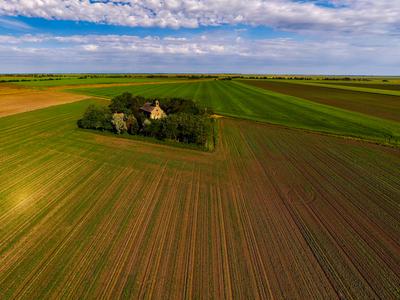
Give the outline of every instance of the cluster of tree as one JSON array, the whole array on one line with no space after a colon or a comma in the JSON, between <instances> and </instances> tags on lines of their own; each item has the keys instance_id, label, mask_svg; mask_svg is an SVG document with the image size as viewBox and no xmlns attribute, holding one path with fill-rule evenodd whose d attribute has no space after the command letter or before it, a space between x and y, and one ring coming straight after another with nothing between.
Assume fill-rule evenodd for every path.
<instances>
[{"instance_id":1,"label":"cluster of tree","mask_svg":"<svg viewBox=\"0 0 400 300\"><path fill-rule=\"evenodd\" d=\"M112 99L108 107L102 106L90 105L85 112L82 118L77 123L80 128L101 130L102 131L111 131L117 134L122 134L127 133L133 135L140 135L152 137L162 140L167 139L184 143L195 144L207 148L212 147L213 135L213 119L210 118L211 110L199 106L191 100L180 98L147 99L141 96L134 96L129 93L124 93ZM165 118L154 120L149 120L145 114L140 111L140 107L146 102L155 102L157 99L160 103L160 106L168 116Z\"/></svg>"},{"instance_id":2,"label":"cluster of tree","mask_svg":"<svg viewBox=\"0 0 400 300\"><path fill-rule=\"evenodd\" d=\"M218 75L202 74L152 74L145 76L148 78L177 78L196 79L201 79L218 78Z\"/></svg>"},{"instance_id":3,"label":"cluster of tree","mask_svg":"<svg viewBox=\"0 0 400 300\"><path fill-rule=\"evenodd\" d=\"M270 76L272 77L267 77L267 79L276 79L280 80L278 79L285 80L310 80L314 79L312 77L296 76Z\"/></svg>"},{"instance_id":4,"label":"cluster of tree","mask_svg":"<svg viewBox=\"0 0 400 300\"><path fill-rule=\"evenodd\" d=\"M66 74L45 74L47 73L39 74L35 73L33 74L1 74L2 76L11 77L32 77L36 78L51 77L70 77L70 75Z\"/></svg>"},{"instance_id":5,"label":"cluster of tree","mask_svg":"<svg viewBox=\"0 0 400 300\"><path fill-rule=\"evenodd\" d=\"M332 81L371 81L371 79L367 78L360 78L344 77L325 77L321 79L323 80Z\"/></svg>"},{"instance_id":6,"label":"cluster of tree","mask_svg":"<svg viewBox=\"0 0 400 300\"><path fill-rule=\"evenodd\" d=\"M263 76L251 76L245 77L247 76L243 76L240 78L249 79L272 79L271 77ZM280 77L279 79L281 79Z\"/></svg>"},{"instance_id":7,"label":"cluster of tree","mask_svg":"<svg viewBox=\"0 0 400 300\"><path fill-rule=\"evenodd\" d=\"M153 120L144 126L143 131L143 135L152 137L163 140L166 139L172 140L184 143L188 143L208 147L208 143L212 141L212 119L204 115L195 115L187 113L179 113L170 115L166 118L155 120Z\"/></svg>"},{"instance_id":8,"label":"cluster of tree","mask_svg":"<svg viewBox=\"0 0 400 300\"><path fill-rule=\"evenodd\" d=\"M199 75L177 75L177 78L181 78L196 79L205 79L218 78L218 76L217 75L201 74Z\"/></svg>"},{"instance_id":9,"label":"cluster of tree","mask_svg":"<svg viewBox=\"0 0 400 300\"><path fill-rule=\"evenodd\" d=\"M145 77L143 75L131 74L82 74L82 75L78 77L78 79L82 79L97 78L141 78Z\"/></svg>"},{"instance_id":10,"label":"cluster of tree","mask_svg":"<svg viewBox=\"0 0 400 300\"><path fill-rule=\"evenodd\" d=\"M107 107L93 105L89 105L84 114L82 118L78 120L77 124L79 128L93 129L105 131L109 131L113 130L112 122L112 115L111 110Z\"/></svg>"},{"instance_id":11,"label":"cluster of tree","mask_svg":"<svg viewBox=\"0 0 400 300\"><path fill-rule=\"evenodd\" d=\"M191 100L186 99L182 98L174 97L172 98L164 98L159 100L161 107L167 115L179 113L185 113L195 115L209 115L213 113L210 109L203 107L199 106L198 104ZM149 101L154 101L158 99L152 99Z\"/></svg>"},{"instance_id":12,"label":"cluster of tree","mask_svg":"<svg viewBox=\"0 0 400 300\"><path fill-rule=\"evenodd\" d=\"M267 79L288 80L318 80L347 81L369 81L372 80L368 78L364 78L344 77L337 76L335 77L325 77L319 78L321 77L301 76L240 76L238 77L231 77L234 78L255 79Z\"/></svg>"},{"instance_id":13,"label":"cluster of tree","mask_svg":"<svg viewBox=\"0 0 400 300\"><path fill-rule=\"evenodd\" d=\"M97 78L165 78L176 78L197 79L202 79L219 78L219 75L201 74L80 74L82 75L78 77L78 79Z\"/></svg>"}]
</instances>

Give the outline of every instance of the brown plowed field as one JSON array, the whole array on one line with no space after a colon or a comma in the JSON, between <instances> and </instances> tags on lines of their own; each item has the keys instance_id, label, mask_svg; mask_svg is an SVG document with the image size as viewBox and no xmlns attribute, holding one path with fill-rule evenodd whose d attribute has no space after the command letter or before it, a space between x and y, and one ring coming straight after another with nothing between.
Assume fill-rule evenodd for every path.
<instances>
[{"instance_id":1,"label":"brown plowed field","mask_svg":"<svg viewBox=\"0 0 400 300\"><path fill-rule=\"evenodd\" d=\"M102 136L76 129L75 123L85 106L83 101L0 119L0 298L36 299L55 298L92 299L143 298L176 299L188 298L219 299L229 298L242 299L336 299L395 299L400 297L400 221L399 217L400 185L399 179L400 151L396 149L245 121L220 119L220 144L216 153L207 153Z\"/></svg>"},{"instance_id":2,"label":"brown plowed field","mask_svg":"<svg viewBox=\"0 0 400 300\"><path fill-rule=\"evenodd\" d=\"M389 95L347 90L336 88L332 84L332 88L328 87L287 82L262 80L242 80L241 82L257 87L272 91L297 97L349 110L400 122L400 96Z\"/></svg>"},{"instance_id":3,"label":"brown plowed field","mask_svg":"<svg viewBox=\"0 0 400 300\"><path fill-rule=\"evenodd\" d=\"M97 84L89 84L71 85L37 88L28 88L13 84L0 84L0 117L43 108L51 106L74 102L89 98L87 95L80 95L75 93L63 92L63 90L89 87L92 88L96 88L120 86L128 86L147 85L173 83L181 83L185 81L181 80L172 80L170 81L162 82L158 81L123 83ZM186 81L189 83L204 81L208 81L203 79L201 80L194 80Z\"/></svg>"},{"instance_id":4,"label":"brown plowed field","mask_svg":"<svg viewBox=\"0 0 400 300\"><path fill-rule=\"evenodd\" d=\"M46 90L36 90L10 85L6 85L0 84L0 117L19 113L38 109L50 106L79 101L88 98L88 96Z\"/></svg>"}]
</instances>

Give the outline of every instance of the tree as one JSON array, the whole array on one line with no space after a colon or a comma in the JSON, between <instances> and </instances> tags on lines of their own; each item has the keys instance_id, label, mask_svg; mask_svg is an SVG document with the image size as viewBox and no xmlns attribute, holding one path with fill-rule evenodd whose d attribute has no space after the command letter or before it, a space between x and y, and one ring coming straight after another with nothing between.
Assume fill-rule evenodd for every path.
<instances>
[{"instance_id":1,"label":"tree","mask_svg":"<svg viewBox=\"0 0 400 300\"><path fill-rule=\"evenodd\" d=\"M137 120L134 115L132 115L132 114L128 116L126 122L127 130L129 134L137 134L139 130L139 125Z\"/></svg>"},{"instance_id":2,"label":"tree","mask_svg":"<svg viewBox=\"0 0 400 300\"><path fill-rule=\"evenodd\" d=\"M112 130L111 117L112 119L110 110L106 107L91 105L89 105L84 114L82 119L78 120L78 127L83 128L91 129L106 130Z\"/></svg>"},{"instance_id":3,"label":"tree","mask_svg":"<svg viewBox=\"0 0 400 300\"><path fill-rule=\"evenodd\" d=\"M124 93L113 98L109 106L110 110L114 113L123 113L127 115L132 114L136 117L139 112L140 106L145 102L145 98L141 96L133 96L131 93L125 92Z\"/></svg>"},{"instance_id":4,"label":"tree","mask_svg":"<svg viewBox=\"0 0 400 300\"><path fill-rule=\"evenodd\" d=\"M112 113L127 113L127 103L132 96L130 93L124 93L122 94L117 96L112 99L110 104L109 107Z\"/></svg>"},{"instance_id":5,"label":"tree","mask_svg":"<svg viewBox=\"0 0 400 300\"><path fill-rule=\"evenodd\" d=\"M171 114L182 113L187 113L196 115L202 113L202 110L194 101L186 99L180 98L175 98L170 98L164 99L160 99L161 107L167 114L167 115Z\"/></svg>"},{"instance_id":6,"label":"tree","mask_svg":"<svg viewBox=\"0 0 400 300\"><path fill-rule=\"evenodd\" d=\"M176 115L170 115L168 118L164 119L163 120L166 133L166 138L178 141L179 128L179 117L178 119Z\"/></svg>"},{"instance_id":7,"label":"tree","mask_svg":"<svg viewBox=\"0 0 400 300\"><path fill-rule=\"evenodd\" d=\"M159 119L151 120L146 119L144 123L143 133L147 136L155 137L155 138L159 139L163 139L166 137L165 134L164 124L163 119Z\"/></svg>"},{"instance_id":8,"label":"tree","mask_svg":"<svg viewBox=\"0 0 400 300\"><path fill-rule=\"evenodd\" d=\"M123 133L127 131L127 127L126 123L124 119L124 114L122 113L114 113L112 116L112 122L114 129L117 134L119 134Z\"/></svg>"}]
</instances>

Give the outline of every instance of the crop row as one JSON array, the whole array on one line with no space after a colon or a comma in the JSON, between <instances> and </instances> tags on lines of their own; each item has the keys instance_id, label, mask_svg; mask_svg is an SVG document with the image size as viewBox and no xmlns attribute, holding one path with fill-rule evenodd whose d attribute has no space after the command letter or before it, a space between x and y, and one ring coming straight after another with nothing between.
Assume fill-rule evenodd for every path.
<instances>
[{"instance_id":1,"label":"crop row","mask_svg":"<svg viewBox=\"0 0 400 300\"><path fill-rule=\"evenodd\" d=\"M347 84L337 83L332 83L323 85L314 83L310 84L278 81L258 80L244 80L243 83L268 90L309 100L345 109L399 122L400 120L400 95L393 95L374 92L374 89L371 92L346 89L341 89L340 87ZM384 87L385 85L377 83L376 88ZM361 87L368 87L368 84L358 84ZM349 86L357 86L356 83L350 83ZM393 86L400 90L400 85L393 85Z\"/></svg>"},{"instance_id":2,"label":"crop row","mask_svg":"<svg viewBox=\"0 0 400 300\"><path fill-rule=\"evenodd\" d=\"M372 115L362 114L356 111L352 111L351 107L342 107L350 110L341 109L339 105L321 101L323 104L307 100L309 97L300 98L271 91L236 81L204 81L202 82L144 85L101 88L94 88L76 89L75 92L91 95L111 98L124 92L130 92L136 95L142 95L148 97L180 97L193 99L210 108L218 114L259 121L316 131L365 139L396 145L400 144L400 127L398 122L379 118ZM385 95L375 95L374 102L379 108L368 108L371 101L362 97L375 94L354 92L358 98L354 96L340 100L350 104L357 102L358 106L378 112L382 110L396 115L398 99L393 100L389 103L376 98ZM306 87L318 88L300 84L285 83L298 93L304 90L309 94L315 94ZM326 93L324 99L330 99L330 93ZM395 99L400 97L391 96ZM287 88L287 93L291 90Z\"/></svg>"},{"instance_id":3,"label":"crop row","mask_svg":"<svg viewBox=\"0 0 400 300\"><path fill-rule=\"evenodd\" d=\"M76 129L75 122L88 103L80 102L0 119L0 240L0 298L164 298L399 298L399 225L398 214L400 187L397 178L400 167L399 150L395 149L250 122L227 119L220 120L220 145L213 154L103 136Z\"/></svg>"}]
</instances>

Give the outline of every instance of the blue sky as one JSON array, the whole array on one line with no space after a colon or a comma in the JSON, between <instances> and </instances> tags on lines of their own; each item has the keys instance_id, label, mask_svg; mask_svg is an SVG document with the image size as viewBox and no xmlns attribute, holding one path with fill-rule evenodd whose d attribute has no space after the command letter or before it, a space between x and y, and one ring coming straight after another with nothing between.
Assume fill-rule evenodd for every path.
<instances>
[{"instance_id":1,"label":"blue sky","mask_svg":"<svg viewBox=\"0 0 400 300\"><path fill-rule=\"evenodd\" d=\"M128 0L124 1L100 0L1 0L0 5L0 73L31 72L205 72L262 73L400 75L400 1L384 0L377 1L367 0L246 0L163 0Z\"/></svg>"},{"instance_id":2,"label":"blue sky","mask_svg":"<svg viewBox=\"0 0 400 300\"><path fill-rule=\"evenodd\" d=\"M2 16L2 20L8 22L8 24L2 24L0 20L0 34L9 34L16 36L26 34L49 34L66 36L69 35L111 35L133 35L142 37L151 36L158 36L162 37L175 35L184 36L199 34L206 34L221 31L236 32L241 32L241 35L249 38L258 39L280 37L296 37L294 33L286 31L281 31L268 26L249 26L241 24L236 25L200 26L195 28L145 27L137 26L133 27L127 26L115 25L95 23L86 21L52 20L42 18L18 16L14 17L8 17ZM16 26L15 22L23 26Z\"/></svg>"}]
</instances>

